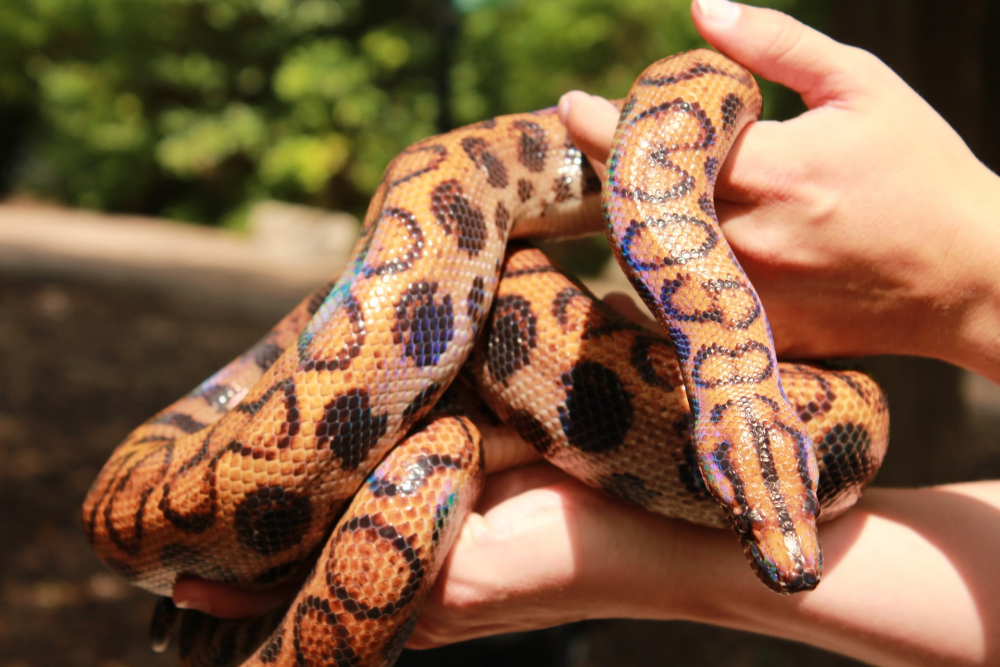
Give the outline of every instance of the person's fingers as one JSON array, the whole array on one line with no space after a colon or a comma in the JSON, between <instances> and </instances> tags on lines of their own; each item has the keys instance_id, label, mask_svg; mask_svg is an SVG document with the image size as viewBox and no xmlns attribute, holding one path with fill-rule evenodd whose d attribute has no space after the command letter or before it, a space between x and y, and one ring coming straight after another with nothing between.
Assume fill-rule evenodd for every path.
<instances>
[{"instance_id":1,"label":"person's fingers","mask_svg":"<svg viewBox=\"0 0 1000 667\"><path fill-rule=\"evenodd\" d=\"M298 584L281 586L269 589L252 591L192 577L180 577L174 586L172 600L177 607L199 611L217 617L227 619L238 619L260 616L273 610L289 600L298 588Z\"/></svg>"},{"instance_id":2,"label":"person's fingers","mask_svg":"<svg viewBox=\"0 0 1000 667\"><path fill-rule=\"evenodd\" d=\"M579 91L571 91L561 97L558 107L560 120L566 127L575 145L580 148L589 159L603 182L605 168L620 111L608 100Z\"/></svg>"},{"instance_id":3,"label":"person's fingers","mask_svg":"<svg viewBox=\"0 0 1000 667\"><path fill-rule=\"evenodd\" d=\"M512 429L503 424L495 425L482 423L478 425L483 436L485 467L487 475L493 475L509 469L521 467L544 460L542 455L522 438Z\"/></svg>"},{"instance_id":4,"label":"person's fingers","mask_svg":"<svg viewBox=\"0 0 1000 667\"><path fill-rule=\"evenodd\" d=\"M750 204L751 211L759 215L770 213L760 207L792 201L800 196L803 181L811 171L815 156L809 151L816 143L807 141L808 129L793 124L773 121L758 121L749 125L736 140L719 171L715 186L716 208L721 220L726 220L729 214L744 204Z\"/></svg>"},{"instance_id":5,"label":"person's fingers","mask_svg":"<svg viewBox=\"0 0 1000 667\"><path fill-rule=\"evenodd\" d=\"M492 508L514 497L531 490L551 485L563 481L568 477L567 473L552 465L544 462L540 462L533 465L488 476L486 484L475 509L476 513L483 515L487 514Z\"/></svg>"},{"instance_id":6,"label":"person's fingers","mask_svg":"<svg viewBox=\"0 0 1000 667\"><path fill-rule=\"evenodd\" d=\"M760 76L786 86L800 93L809 109L850 94L853 88L850 81L858 59L869 56L859 49L844 45L776 10L748 6L724 0L693 0L692 17L700 33L715 48Z\"/></svg>"}]
</instances>

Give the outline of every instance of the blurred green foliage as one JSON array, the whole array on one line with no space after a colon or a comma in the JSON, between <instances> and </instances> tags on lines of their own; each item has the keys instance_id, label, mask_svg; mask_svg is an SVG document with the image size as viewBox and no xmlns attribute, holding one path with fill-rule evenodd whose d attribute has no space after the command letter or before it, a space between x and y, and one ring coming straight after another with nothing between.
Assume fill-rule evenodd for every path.
<instances>
[{"instance_id":1,"label":"blurred green foliage","mask_svg":"<svg viewBox=\"0 0 1000 667\"><path fill-rule=\"evenodd\" d=\"M238 223L251 203L267 197L362 212L385 164L405 146L436 131L498 114L552 105L568 89L581 88L609 96L622 96L639 70L660 56L702 44L689 19L689 0L201 0L3 0L0 6L0 175L4 188L95 209L137 212L208 223ZM772 0L759 3L794 10L795 0Z\"/></svg>"}]
</instances>

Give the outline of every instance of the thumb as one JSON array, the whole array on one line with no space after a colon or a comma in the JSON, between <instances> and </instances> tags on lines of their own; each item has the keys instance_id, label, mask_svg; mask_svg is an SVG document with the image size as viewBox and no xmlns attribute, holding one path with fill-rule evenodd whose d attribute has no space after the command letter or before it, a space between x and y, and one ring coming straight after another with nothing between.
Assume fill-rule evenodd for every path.
<instances>
[{"instance_id":1,"label":"thumb","mask_svg":"<svg viewBox=\"0 0 1000 667\"><path fill-rule=\"evenodd\" d=\"M810 109L832 101L845 99L853 92L848 83L851 78L845 75L855 68L858 59L869 55L862 50L841 44L785 14L775 10L748 6L724 0L695 0L692 4L692 18L701 35L716 49L764 78L786 86L799 93Z\"/></svg>"}]
</instances>

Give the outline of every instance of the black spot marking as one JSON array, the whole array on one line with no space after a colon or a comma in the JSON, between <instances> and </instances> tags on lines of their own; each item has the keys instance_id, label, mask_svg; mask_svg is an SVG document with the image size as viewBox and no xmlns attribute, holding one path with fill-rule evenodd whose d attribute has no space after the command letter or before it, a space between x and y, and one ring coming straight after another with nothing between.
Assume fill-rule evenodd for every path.
<instances>
[{"instance_id":1,"label":"black spot marking","mask_svg":"<svg viewBox=\"0 0 1000 667\"><path fill-rule=\"evenodd\" d=\"M416 612L409 615L403 622L399 624L385 644L383 651L383 658L380 664L389 665L393 665L396 661L405 647L405 643L414 630L419 616Z\"/></svg>"},{"instance_id":2,"label":"black spot marking","mask_svg":"<svg viewBox=\"0 0 1000 667\"><path fill-rule=\"evenodd\" d=\"M626 120L635 107L637 102L635 95L630 95L623 104L619 118L619 122Z\"/></svg>"},{"instance_id":3,"label":"black spot marking","mask_svg":"<svg viewBox=\"0 0 1000 667\"><path fill-rule=\"evenodd\" d=\"M275 343L269 341L256 346L253 350L253 359L255 364L264 371L270 368L277 359L281 356L283 349Z\"/></svg>"},{"instance_id":4,"label":"black spot marking","mask_svg":"<svg viewBox=\"0 0 1000 667\"><path fill-rule=\"evenodd\" d=\"M588 160L584 160L581 164L581 168L583 183L582 193L584 196L598 194L601 192L602 185L601 180Z\"/></svg>"},{"instance_id":5,"label":"black spot marking","mask_svg":"<svg viewBox=\"0 0 1000 667\"><path fill-rule=\"evenodd\" d=\"M187 434L197 433L208 425L194 419L189 415L177 412L171 412L154 418L150 423L167 425L175 427Z\"/></svg>"},{"instance_id":6,"label":"black spot marking","mask_svg":"<svg viewBox=\"0 0 1000 667\"><path fill-rule=\"evenodd\" d=\"M733 93L729 93L723 100L721 106L721 111L723 123L723 131L729 133L734 127L744 109L744 105L741 99Z\"/></svg>"},{"instance_id":7,"label":"black spot marking","mask_svg":"<svg viewBox=\"0 0 1000 667\"><path fill-rule=\"evenodd\" d=\"M557 203L561 203L571 199L573 195L571 187L572 183L572 178L569 176L560 176L555 179L553 184L554 200Z\"/></svg>"},{"instance_id":8,"label":"black spot marking","mask_svg":"<svg viewBox=\"0 0 1000 667\"><path fill-rule=\"evenodd\" d=\"M599 363L590 361L579 362L569 373L562 374L562 382L566 389L567 397L565 404L559 407L560 418L564 432L570 444L587 453L603 453L611 451L621 446L633 420L631 398L616 373Z\"/></svg>"},{"instance_id":9,"label":"black spot marking","mask_svg":"<svg viewBox=\"0 0 1000 667\"><path fill-rule=\"evenodd\" d=\"M552 308L552 314L558 321L561 326L565 328L568 322L568 315L566 310L572 300L577 297L583 295L582 291L575 287L567 287L559 292L553 301Z\"/></svg>"},{"instance_id":10,"label":"black spot marking","mask_svg":"<svg viewBox=\"0 0 1000 667\"><path fill-rule=\"evenodd\" d=\"M495 224L499 233L498 236L503 239L508 230L510 222L511 216L509 212L502 202L498 202L495 213Z\"/></svg>"},{"instance_id":11,"label":"black spot marking","mask_svg":"<svg viewBox=\"0 0 1000 667\"><path fill-rule=\"evenodd\" d=\"M698 202L699 208L712 220L717 220L717 216L713 199L706 195L699 196Z\"/></svg>"},{"instance_id":12,"label":"black spot marking","mask_svg":"<svg viewBox=\"0 0 1000 667\"><path fill-rule=\"evenodd\" d=\"M311 522L312 514L309 499L285 490L282 486L263 486L248 494L237 507L234 514L234 525L239 541L246 546L263 555L268 556L282 552L300 543Z\"/></svg>"},{"instance_id":13,"label":"black spot marking","mask_svg":"<svg viewBox=\"0 0 1000 667\"><path fill-rule=\"evenodd\" d=\"M325 407L325 418L316 428L317 447L321 448L327 445L340 460L343 470L355 470L366 458L369 452L386 432L388 413L374 414L370 406L369 396L365 390L360 388L352 388L347 392L332 399Z\"/></svg>"},{"instance_id":14,"label":"black spot marking","mask_svg":"<svg viewBox=\"0 0 1000 667\"><path fill-rule=\"evenodd\" d=\"M505 422L522 438L544 456L555 444L542 423L526 410L520 409L505 417Z\"/></svg>"},{"instance_id":15,"label":"black spot marking","mask_svg":"<svg viewBox=\"0 0 1000 667\"><path fill-rule=\"evenodd\" d=\"M296 386L294 382L290 380L285 384L285 417L278 434L277 448L282 449L286 448L290 445L291 439L299 433L301 425L296 392ZM255 458L260 458L260 456L255 456Z\"/></svg>"},{"instance_id":16,"label":"black spot marking","mask_svg":"<svg viewBox=\"0 0 1000 667\"><path fill-rule=\"evenodd\" d=\"M484 307L487 299L485 281L482 276L476 276L473 281L467 300L467 313L473 327L473 336L477 333L486 315Z\"/></svg>"},{"instance_id":17,"label":"black spot marking","mask_svg":"<svg viewBox=\"0 0 1000 667\"><path fill-rule=\"evenodd\" d=\"M404 423L407 425L411 424L422 417L433 405L436 398L441 389L440 385L436 383L431 383L417 394L403 412Z\"/></svg>"},{"instance_id":18,"label":"black spot marking","mask_svg":"<svg viewBox=\"0 0 1000 667\"><path fill-rule=\"evenodd\" d=\"M642 507L646 507L661 494L655 490L647 488L645 482L637 476L629 473L613 473L603 478L600 482L602 489L614 497Z\"/></svg>"},{"instance_id":19,"label":"black spot marking","mask_svg":"<svg viewBox=\"0 0 1000 667\"><path fill-rule=\"evenodd\" d=\"M420 368L437 365L454 336L454 314L451 296L446 293L439 304L436 299L438 283L424 282L412 283L395 306L396 320L393 326L393 340L395 344L404 346L404 355L413 359L416 366Z\"/></svg>"},{"instance_id":20,"label":"black spot marking","mask_svg":"<svg viewBox=\"0 0 1000 667\"><path fill-rule=\"evenodd\" d=\"M546 131L538 124L528 121L517 121L512 125L521 131L518 155L519 160L530 172L539 173L544 169L547 154L549 147Z\"/></svg>"},{"instance_id":21,"label":"black spot marking","mask_svg":"<svg viewBox=\"0 0 1000 667\"><path fill-rule=\"evenodd\" d=\"M487 337L487 367L490 374L494 379L506 385L509 380L516 372L530 364L531 351L537 346L537 318L532 311L530 302L518 295L508 295L497 300Z\"/></svg>"},{"instance_id":22,"label":"black spot marking","mask_svg":"<svg viewBox=\"0 0 1000 667\"><path fill-rule=\"evenodd\" d=\"M839 495L867 481L871 471L869 450L871 446L871 435L864 426L849 422L833 426L816 445L816 453L823 465L825 474L820 476L817 492L820 503L825 505Z\"/></svg>"},{"instance_id":23,"label":"black spot marking","mask_svg":"<svg viewBox=\"0 0 1000 667\"><path fill-rule=\"evenodd\" d=\"M709 181L710 182L714 183L716 176L719 164L718 158L714 156L709 156L704 163L704 172Z\"/></svg>"},{"instance_id":24,"label":"black spot marking","mask_svg":"<svg viewBox=\"0 0 1000 667\"><path fill-rule=\"evenodd\" d=\"M488 145L486 141L477 137L467 137L461 141L462 147L473 162L477 168L485 170L487 174L487 181L490 186L498 189L506 187L508 183L508 178L506 169L502 162L488 150Z\"/></svg>"},{"instance_id":25,"label":"black spot marking","mask_svg":"<svg viewBox=\"0 0 1000 667\"><path fill-rule=\"evenodd\" d=\"M674 430L685 444L683 451L684 461L678 465L678 476L681 483L687 492L707 499L712 497L701 475L694 438L694 414L687 411L684 416L673 424Z\"/></svg>"},{"instance_id":26,"label":"black spot marking","mask_svg":"<svg viewBox=\"0 0 1000 667\"><path fill-rule=\"evenodd\" d=\"M478 256L485 246L487 235L487 228L484 215L480 209L476 208L466 196L458 180L445 180L437 185L431 195L431 208L438 222L447 234L452 234L457 229L457 243L460 250L468 251L470 257Z\"/></svg>"},{"instance_id":27,"label":"black spot marking","mask_svg":"<svg viewBox=\"0 0 1000 667\"><path fill-rule=\"evenodd\" d=\"M594 326L588 321L585 325L586 328L580 340L593 340L605 336L613 335L625 331L634 331L634 326L627 324L623 324L619 322L614 322L600 326Z\"/></svg>"},{"instance_id":28,"label":"black spot marking","mask_svg":"<svg viewBox=\"0 0 1000 667\"><path fill-rule=\"evenodd\" d=\"M309 316L315 315L336 284L336 281L330 281L314 291L310 296L306 309Z\"/></svg>"},{"instance_id":29,"label":"black spot marking","mask_svg":"<svg viewBox=\"0 0 1000 667\"><path fill-rule=\"evenodd\" d=\"M517 185L517 191L519 199L522 203L527 201L532 196L534 187L531 181L524 179L519 179Z\"/></svg>"},{"instance_id":30,"label":"black spot marking","mask_svg":"<svg viewBox=\"0 0 1000 667\"><path fill-rule=\"evenodd\" d=\"M667 327L667 333L672 343L679 360L685 361L689 358L691 350L690 341L687 335L679 328L673 326Z\"/></svg>"}]
</instances>

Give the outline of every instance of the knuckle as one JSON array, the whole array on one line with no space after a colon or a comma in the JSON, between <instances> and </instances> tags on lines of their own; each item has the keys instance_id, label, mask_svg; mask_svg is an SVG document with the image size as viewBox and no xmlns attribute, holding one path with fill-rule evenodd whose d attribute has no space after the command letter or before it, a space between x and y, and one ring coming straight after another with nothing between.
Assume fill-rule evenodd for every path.
<instances>
[{"instance_id":1,"label":"knuckle","mask_svg":"<svg viewBox=\"0 0 1000 667\"><path fill-rule=\"evenodd\" d=\"M776 22L776 31L766 50L770 59L779 64L787 64L791 61L795 61L800 55L807 35L805 26L797 21L793 20L783 20Z\"/></svg>"}]
</instances>

